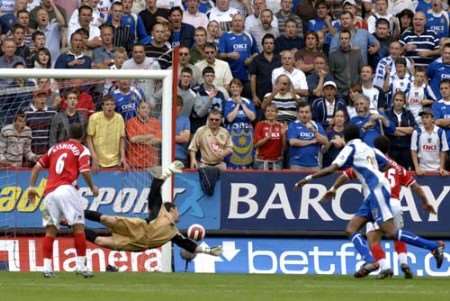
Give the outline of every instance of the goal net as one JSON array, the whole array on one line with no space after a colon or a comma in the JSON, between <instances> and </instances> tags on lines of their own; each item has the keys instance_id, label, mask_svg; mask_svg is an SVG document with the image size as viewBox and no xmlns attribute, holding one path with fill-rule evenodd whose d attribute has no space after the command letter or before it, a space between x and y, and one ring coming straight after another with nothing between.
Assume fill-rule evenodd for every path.
<instances>
[{"instance_id":1,"label":"goal net","mask_svg":"<svg viewBox=\"0 0 450 301\"><path fill-rule=\"evenodd\" d=\"M48 148L66 138L70 123L83 123L86 129L85 145L93 149L94 180L100 191L100 195L94 199L83 181L79 182L80 192L86 200L85 207L106 214L147 217L147 199L151 181L150 168L160 165L164 168L172 161L172 134L174 119L172 108L172 70L115 70L97 69L93 70L29 69L0 69L0 266L0 270L19 271L40 271L42 266L42 226L40 207L42 200L34 204L28 201L26 190L29 182L30 170L39 156L46 152ZM94 271L104 271L107 265L117 266L120 271L171 271L171 245L167 244L159 249L136 253L109 251L89 244L87 252L88 264L92 265ZM71 271L75 269L74 259L76 254L71 238L63 236L54 243L54 271ZM169 179L163 186L163 201L172 201L172 183ZM42 194L46 179L46 172L36 182ZM112 103L118 115L111 123L108 115ZM86 223L89 228L101 228L100 224ZM121 143L122 133L125 137Z\"/></svg>"}]
</instances>

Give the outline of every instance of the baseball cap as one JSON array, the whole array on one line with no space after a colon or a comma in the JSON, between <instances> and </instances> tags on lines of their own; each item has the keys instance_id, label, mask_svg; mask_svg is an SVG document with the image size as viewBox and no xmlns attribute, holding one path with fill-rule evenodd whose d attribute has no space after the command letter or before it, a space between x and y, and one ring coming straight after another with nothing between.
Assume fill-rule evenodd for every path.
<instances>
[{"instance_id":1,"label":"baseball cap","mask_svg":"<svg viewBox=\"0 0 450 301\"><path fill-rule=\"evenodd\" d=\"M353 6L357 6L356 2L354 1L356 0L346 0L343 2L343 6L346 6L344 5L349 4Z\"/></svg>"},{"instance_id":2,"label":"baseball cap","mask_svg":"<svg viewBox=\"0 0 450 301\"><path fill-rule=\"evenodd\" d=\"M337 86L335 82L333 81L326 81L323 85L323 87L330 86L332 86L337 89Z\"/></svg>"},{"instance_id":3,"label":"baseball cap","mask_svg":"<svg viewBox=\"0 0 450 301\"><path fill-rule=\"evenodd\" d=\"M419 116L428 115L429 115L433 116L433 112L431 108L423 108L425 109L421 109L423 110L419 112Z\"/></svg>"}]
</instances>

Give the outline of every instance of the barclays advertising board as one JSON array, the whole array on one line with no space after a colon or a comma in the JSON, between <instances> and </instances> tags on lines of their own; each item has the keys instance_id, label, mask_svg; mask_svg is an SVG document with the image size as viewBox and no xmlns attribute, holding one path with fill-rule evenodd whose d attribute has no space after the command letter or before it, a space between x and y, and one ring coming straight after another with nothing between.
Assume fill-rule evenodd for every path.
<instances>
[{"instance_id":1,"label":"barclays advertising board","mask_svg":"<svg viewBox=\"0 0 450 301\"><path fill-rule=\"evenodd\" d=\"M228 237L226 238L208 238L202 243L209 246L222 245L224 250L223 255L218 257L202 254L197 255L194 260L186 265L186 261L180 257L180 250L177 246L174 253L174 267L177 272L185 271L186 266L188 272L228 273L287 274L352 275L363 263L350 241L339 239L305 239L255 238L244 238ZM450 276L450 254L446 252L443 266L437 270L432 254L428 251L408 246L408 262L416 276ZM395 275L400 275L397 255L393 250L393 244L386 242L382 244L386 251L386 258L392 267Z\"/></svg>"},{"instance_id":2,"label":"barclays advertising board","mask_svg":"<svg viewBox=\"0 0 450 301\"><path fill-rule=\"evenodd\" d=\"M222 175L221 180L222 191L221 208L221 229L225 230L274 231L299 231L303 232L316 231L341 232L345 229L345 225L362 202L361 185L357 183L349 183L339 188L335 197L332 201L323 203L319 201L328 189L335 182L336 174L307 184L299 191L293 190L294 184L302 177L297 173L286 172L272 173L236 173L230 172ZM449 177L429 176L427 177L418 177L418 182L423 185L426 194L429 200L438 213L437 215L428 214L422 210L420 201L408 188L403 188L401 192L401 203L404 213L406 227L419 233L446 236L450 235L450 220L446 217L450 211L450 182Z\"/></svg>"}]
</instances>

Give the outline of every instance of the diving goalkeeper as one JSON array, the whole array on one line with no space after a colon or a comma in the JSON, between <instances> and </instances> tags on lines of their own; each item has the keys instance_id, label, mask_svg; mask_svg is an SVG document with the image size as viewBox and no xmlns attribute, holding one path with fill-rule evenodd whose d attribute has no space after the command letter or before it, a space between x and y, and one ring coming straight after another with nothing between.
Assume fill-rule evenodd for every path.
<instances>
[{"instance_id":1,"label":"diving goalkeeper","mask_svg":"<svg viewBox=\"0 0 450 301\"><path fill-rule=\"evenodd\" d=\"M179 173L184 166L182 162L178 161L174 161L158 177L154 177L151 186L150 192L148 197L149 215L147 219L105 215L95 211L85 210L85 218L89 220L101 223L111 231L111 235L107 236L99 236L96 232L91 229L86 229L86 239L101 247L116 250L138 252L160 247L169 241L171 241L180 247L192 253L204 253L219 257L222 253L222 247L220 246L210 248L199 245L194 241L183 236L176 227L179 218L179 214L176 206L172 203L162 203L161 187L165 180L175 173Z\"/></svg>"}]
</instances>

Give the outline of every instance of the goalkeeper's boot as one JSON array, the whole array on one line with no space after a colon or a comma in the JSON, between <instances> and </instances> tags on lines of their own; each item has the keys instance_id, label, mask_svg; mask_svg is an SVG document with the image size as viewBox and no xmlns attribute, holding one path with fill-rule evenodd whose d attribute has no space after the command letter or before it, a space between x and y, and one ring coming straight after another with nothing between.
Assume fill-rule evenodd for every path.
<instances>
[{"instance_id":1,"label":"goalkeeper's boot","mask_svg":"<svg viewBox=\"0 0 450 301\"><path fill-rule=\"evenodd\" d=\"M379 268L379 264L376 262L365 262L358 271L354 273L354 277L357 278L363 278L367 276L372 272L377 270Z\"/></svg>"},{"instance_id":2,"label":"goalkeeper's boot","mask_svg":"<svg viewBox=\"0 0 450 301\"><path fill-rule=\"evenodd\" d=\"M223 251L223 249L221 245L215 247L212 247L210 250L209 254L214 256L218 256L222 255Z\"/></svg>"},{"instance_id":3,"label":"goalkeeper's boot","mask_svg":"<svg viewBox=\"0 0 450 301\"><path fill-rule=\"evenodd\" d=\"M56 276L54 272L52 271L44 271L43 273L43 277L46 278L55 278Z\"/></svg>"},{"instance_id":4,"label":"goalkeeper's boot","mask_svg":"<svg viewBox=\"0 0 450 301\"><path fill-rule=\"evenodd\" d=\"M390 278L393 276L393 271L389 268L387 269L381 270L379 274L376 277L376 279L381 279L379 280L383 279Z\"/></svg>"},{"instance_id":5,"label":"goalkeeper's boot","mask_svg":"<svg viewBox=\"0 0 450 301\"><path fill-rule=\"evenodd\" d=\"M432 253L436 261L437 268L440 268L442 266L444 258L444 253L445 245L443 241L438 241L438 247L432 251Z\"/></svg>"},{"instance_id":6,"label":"goalkeeper's boot","mask_svg":"<svg viewBox=\"0 0 450 301\"><path fill-rule=\"evenodd\" d=\"M405 279L411 279L413 278L413 274L410 268L407 264L404 263L400 265L400 267L404 275Z\"/></svg>"}]
</instances>

